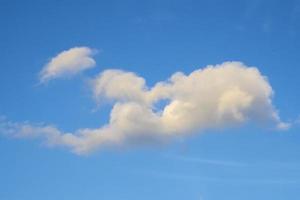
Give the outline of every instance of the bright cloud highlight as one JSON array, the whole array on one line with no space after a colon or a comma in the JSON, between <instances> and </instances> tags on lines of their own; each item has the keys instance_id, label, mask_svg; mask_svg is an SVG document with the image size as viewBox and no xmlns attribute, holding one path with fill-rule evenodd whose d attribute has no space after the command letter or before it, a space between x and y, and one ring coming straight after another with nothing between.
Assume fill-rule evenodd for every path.
<instances>
[{"instance_id":1,"label":"bright cloud highlight","mask_svg":"<svg viewBox=\"0 0 300 200\"><path fill-rule=\"evenodd\" d=\"M272 104L273 91L267 79L254 67L249 67L240 62L226 62L215 66L210 65L202 69L195 70L189 74L178 72L174 73L168 80L156 83L153 87L148 87L144 78L139 76L135 73L112 69L104 71L92 80L92 90L96 101L108 100L113 103L109 123L97 129L82 128L72 133L66 133L52 126L34 125L27 123L14 123L3 120L0 124L0 131L16 137L41 137L50 145L67 147L77 154L85 154L104 147L151 143L163 143L177 137L181 137L191 134L198 134L209 129L232 127L248 122L255 123L272 124L278 129L287 129L289 124L282 122L276 110ZM167 102L166 106L159 108L162 101Z\"/></svg>"}]
</instances>

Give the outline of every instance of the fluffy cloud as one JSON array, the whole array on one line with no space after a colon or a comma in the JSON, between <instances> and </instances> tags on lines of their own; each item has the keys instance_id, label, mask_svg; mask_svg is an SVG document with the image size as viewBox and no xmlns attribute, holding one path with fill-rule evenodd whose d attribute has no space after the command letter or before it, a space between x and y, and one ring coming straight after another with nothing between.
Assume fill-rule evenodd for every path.
<instances>
[{"instance_id":1,"label":"fluffy cloud","mask_svg":"<svg viewBox=\"0 0 300 200\"><path fill-rule=\"evenodd\" d=\"M74 75L84 70L94 67L96 64L95 60L91 57L94 55L95 51L87 47L75 47L68 50L64 51L60 53L56 56L51 59L49 63L48 62L39 74L39 78L42 83L49 81L49 80L61 77Z\"/></svg>"},{"instance_id":2,"label":"fluffy cloud","mask_svg":"<svg viewBox=\"0 0 300 200\"><path fill-rule=\"evenodd\" d=\"M84 154L103 147L133 144L157 143L168 141L173 138L179 137L194 133L201 133L205 130L219 128L233 127L249 121L253 123L273 124L277 129L287 129L290 125L281 121L276 110L272 104L273 91L266 77L262 76L258 69L254 67L248 67L239 62L227 62L214 66L210 65L202 69L198 69L187 75L181 72L174 73L168 80L156 83L153 87L149 88L146 84L145 79L133 73L119 70L107 70L98 75L92 82L93 95L97 101L108 100L113 103L109 123L97 129L80 129L72 133L65 133L52 126L38 125L31 125L27 123L13 123L3 120L0 124L0 130L16 137L40 137L45 138L48 144L69 147L74 153ZM163 102L168 102L163 106Z\"/></svg>"}]
</instances>

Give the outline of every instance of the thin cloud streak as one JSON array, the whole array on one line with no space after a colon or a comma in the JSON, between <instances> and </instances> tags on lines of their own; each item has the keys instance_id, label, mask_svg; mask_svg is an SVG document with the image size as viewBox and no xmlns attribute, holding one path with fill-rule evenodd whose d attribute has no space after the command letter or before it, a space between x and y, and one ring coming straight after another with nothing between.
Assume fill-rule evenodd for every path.
<instances>
[{"instance_id":1,"label":"thin cloud streak","mask_svg":"<svg viewBox=\"0 0 300 200\"><path fill-rule=\"evenodd\" d=\"M177 156L173 156L167 155L166 158L173 159L177 161L193 163L196 163L210 165L222 166L235 167L239 167L248 166L249 164L237 161L231 161L212 159L204 159L197 157L193 157Z\"/></svg>"},{"instance_id":2,"label":"thin cloud streak","mask_svg":"<svg viewBox=\"0 0 300 200\"><path fill-rule=\"evenodd\" d=\"M158 177L163 178L175 179L179 180L192 181L196 181L207 182L223 184L255 184L253 185L262 184L276 184L281 185L298 184L300 183L300 179L283 179L277 178L279 179L265 178L266 179L260 178L230 178L222 177L224 178L214 177L200 176L184 174L180 173L162 172L149 171L147 172L143 172L148 174L149 175Z\"/></svg>"},{"instance_id":3,"label":"thin cloud streak","mask_svg":"<svg viewBox=\"0 0 300 200\"><path fill-rule=\"evenodd\" d=\"M178 162L182 162L198 164L209 165L213 166L230 167L236 167L251 168L255 167L256 168L270 168L275 169L282 168L290 170L300 170L300 163L298 162L290 162L266 160L262 161L254 162L250 162L240 161L230 160L210 159L204 159L200 157L194 156L188 156L168 155L163 155L164 158L170 159Z\"/></svg>"}]
</instances>

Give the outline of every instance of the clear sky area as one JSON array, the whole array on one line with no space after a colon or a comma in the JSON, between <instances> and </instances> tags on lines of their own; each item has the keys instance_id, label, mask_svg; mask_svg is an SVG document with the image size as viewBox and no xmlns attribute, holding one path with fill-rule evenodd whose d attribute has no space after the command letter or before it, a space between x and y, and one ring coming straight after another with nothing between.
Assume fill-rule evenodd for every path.
<instances>
[{"instance_id":1,"label":"clear sky area","mask_svg":"<svg viewBox=\"0 0 300 200\"><path fill-rule=\"evenodd\" d=\"M0 200L154 200L297 200L300 194L300 2L295 0L228 0L184 0L154 0L148 1L120 0L100 1L66 0L0 0Z\"/></svg>"}]
</instances>

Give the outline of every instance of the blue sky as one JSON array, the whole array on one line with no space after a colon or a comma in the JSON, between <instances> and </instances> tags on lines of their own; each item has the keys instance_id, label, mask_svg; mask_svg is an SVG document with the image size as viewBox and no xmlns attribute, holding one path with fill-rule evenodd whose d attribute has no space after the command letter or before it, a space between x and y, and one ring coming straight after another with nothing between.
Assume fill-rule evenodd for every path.
<instances>
[{"instance_id":1,"label":"blue sky","mask_svg":"<svg viewBox=\"0 0 300 200\"><path fill-rule=\"evenodd\" d=\"M71 152L69 148L53 147L48 148L43 139L33 140L29 138L19 139L8 137L6 132L1 133L0 142L0 199L10 200L61 199L73 200L82 199L106 199L110 200L125 199L182 199L211 200L228 199L233 200L268 199L277 200L296 199L299 195L300 183L299 106L299 90L300 4L295 1L128 1L28 1L0 0L0 42L1 46L0 67L0 115L15 123L49 124L65 132L73 132L84 127L94 129L107 123L112 106L110 103L98 106L92 96L89 80L106 69L118 69L133 72L146 80L150 88L160 81L164 81L178 70L188 74L204 66L220 64L226 61L241 61L247 66L256 66L262 75L267 76L274 93L271 104L278 109L281 120L292 124L288 130L280 131L264 124L248 122L232 127L207 129L171 142L166 145L135 145L123 148L117 147L105 148L87 155L78 155ZM39 74L53 58L63 51L75 47L84 47L97 50L91 57L97 63L89 69L70 77L51 80L45 84L40 84Z\"/></svg>"}]
</instances>

